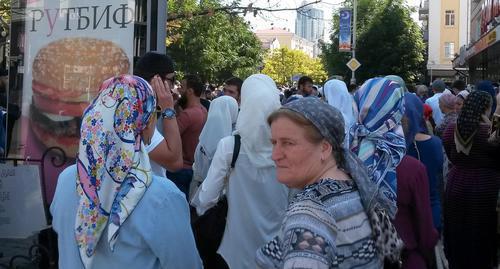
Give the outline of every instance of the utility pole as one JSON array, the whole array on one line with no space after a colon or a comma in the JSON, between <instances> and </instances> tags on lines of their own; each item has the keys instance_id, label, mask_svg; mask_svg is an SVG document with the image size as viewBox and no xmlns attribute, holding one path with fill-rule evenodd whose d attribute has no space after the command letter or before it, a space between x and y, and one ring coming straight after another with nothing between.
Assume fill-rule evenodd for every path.
<instances>
[{"instance_id":1,"label":"utility pole","mask_svg":"<svg viewBox=\"0 0 500 269\"><path fill-rule=\"evenodd\" d=\"M356 41L356 30L357 12L357 0L353 0L353 27L352 50L352 58L355 59ZM355 71L354 69L352 72L351 84L356 84Z\"/></svg>"}]
</instances>

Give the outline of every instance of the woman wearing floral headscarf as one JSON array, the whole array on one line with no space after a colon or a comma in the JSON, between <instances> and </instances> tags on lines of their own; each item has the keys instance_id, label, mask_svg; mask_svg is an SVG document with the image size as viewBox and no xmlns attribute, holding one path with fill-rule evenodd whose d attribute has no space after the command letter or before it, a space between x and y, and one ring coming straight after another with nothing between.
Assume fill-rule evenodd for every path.
<instances>
[{"instance_id":1,"label":"woman wearing floral headscarf","mask_svg":"<svg viewBox=\"0 0 500 269\"><path fill-rule=\"evenodd\" d=\"M492 124L489 118L493 100L488 92L475 90L468 96L456 123L450 124L443 135L444 147L450 161L453 165L449 172L444 201L444 241L445 251L451 269L462 268L496 268L497 262L497 242L496 238L497 220L496 208L500 181L500 154L500 146L498 142L498 127L491 131ZM495 139L497 143L490 143L491 138ZM498 108L495 114L500 113Z\"/></svg>"},{"instance_id":2,"label":"woman wearing floral headscarf","mask_svg":"<svg viewBox=\"0 0 500 269\"><path fill-rule=\"evenodd\" d=\"M59 253L59 267L65 268L201 268L201 263L190 228L188 206L183 195L169 180L152 175L151 166L145 148L154 133L156 104L155 95L150 85L140 77L124 75L109 79L102 84L100 93L86 110L82 118L80 146L76 165L71 166L62 172L59 178L56 192L51 208L54 230L58 233Z\"/></svg>"}]
</instances>

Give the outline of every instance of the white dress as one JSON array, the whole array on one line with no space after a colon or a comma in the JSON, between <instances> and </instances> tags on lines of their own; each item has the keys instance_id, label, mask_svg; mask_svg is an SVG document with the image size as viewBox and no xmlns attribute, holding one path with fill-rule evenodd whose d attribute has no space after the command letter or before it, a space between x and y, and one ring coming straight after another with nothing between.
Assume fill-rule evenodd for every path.
<instances>
[{"instance_id":1,"label":"white dress","mask_svg":"<svg viewBox=\"0 0 500 269\"><path fill-rule=\"evenodd\" d=\"M255 253L258 248L273 238L278 232L287 208L289 191L287 187L279 183L276 179L275 167L257 168L251 163L242 146L238 158L229 178L227 196L229 206L226 227L222 241L218 250L231 269L256 268ZM198 214L202 214L208 209L217 203L224 188L224 179L231 163L234 146L234 137L230 136L222 139L219 143L206 178L190 203L196 207Z\"/></svg>"}]
</instances>

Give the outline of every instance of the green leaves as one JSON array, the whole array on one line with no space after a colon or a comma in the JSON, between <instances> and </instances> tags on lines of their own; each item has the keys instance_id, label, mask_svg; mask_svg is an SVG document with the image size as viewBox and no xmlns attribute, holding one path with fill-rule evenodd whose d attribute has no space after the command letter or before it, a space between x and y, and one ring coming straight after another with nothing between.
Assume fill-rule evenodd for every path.
<instances>
[{"instance_id":1,"label":"green leaves","mask_svg":"<svg viewBox=\"0 0 500 269\"><path fill-rule=\"evenodd\" d=\"M286 48L283 48L268 52L264 61L264 68L261 72L270 76L278 84L283 84L290 83L292 76L300 74L309 76L313 79L315 83L322 83L327 77L323 64L320 59L315 59L310 57L300 50L290 50Z\"/></svg>"},{"instance_id":2,"label":"green leaves","mask_svg":"<svg viewBox=\"0 0 500 269\"><path fill-rule=\"evenodd\" d=\"M168 44L167 48L177 65L177 69L185 73L190 73L197 74L204 79L213 82L221 82L232 76L236 76L244 78L254 73L258 72L258 68L262 65L262 57L263 51L260 43L256 36L250 31L249 27L242 18L222 12L218 12L213 14L202 16L197 16L187 19L177 20L177 26L168 27ZM204 0L202 4L206 7L217 7L217 2ZM177 7L180 11L183 8ZM188 6L184 10L192 7ZM174 4L169 1L169 4Z\"/></svg>"},{"instance_id":3,"label":"green leaves","mask_svg":"<svg viewBox=\"0 0 500 269\"><path fill-rule=\"evenodd\" d=\"M394 74L400 76L409 83L419 79L421 67L424 60L425 47L420 28L411 18L411 10L400 0L358 0L358 21L356 52L356 58L363 64L356 72L356 78L361 82L375 76ZM325 44L322 48L323 54L322 59L326 66L330 75L340 75L347 79L351 77L350 71L345 65L350 57L350 53L338 53L338 15L334 15L334 26L331 36L332 44Z\"/></svg>"}]
</instances>

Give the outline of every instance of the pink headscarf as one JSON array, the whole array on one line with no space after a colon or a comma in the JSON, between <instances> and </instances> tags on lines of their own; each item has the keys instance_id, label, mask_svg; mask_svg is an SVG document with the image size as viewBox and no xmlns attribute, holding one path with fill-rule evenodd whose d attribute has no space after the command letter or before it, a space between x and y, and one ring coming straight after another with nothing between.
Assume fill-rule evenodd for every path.
<instances>
[{"instance_id":1,"label":"pink headscarf","mask_svg":"<svg viewBox=\"0 0 500 269\"><path fill-rule=\"evenodd\" d=\"M439 100L446 108L454 110L456 102L456 98L453 94L449 93L443 93L439 98Z\"/></svg>"}]
</instances>

